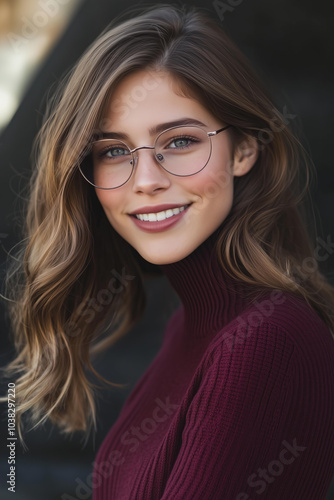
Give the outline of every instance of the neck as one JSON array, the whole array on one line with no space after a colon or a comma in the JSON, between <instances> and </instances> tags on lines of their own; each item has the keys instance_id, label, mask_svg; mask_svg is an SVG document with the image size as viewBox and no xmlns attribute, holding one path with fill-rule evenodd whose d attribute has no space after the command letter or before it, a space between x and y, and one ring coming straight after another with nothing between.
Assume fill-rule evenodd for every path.
<instances>
[{"instance_id":1,"label":"neck","mask_svg":"<svg viewBox=\"0 0 334 500\"><path fill-rule=\"evenodd\" d=\"M216 332L242 312L247 304L247 288L245 284L232 278L222 267L219 261L216 245L220 230L219 228L188 256L177 262L160 266L162 270L179 296L184 309L185 331L193 337L202 337Z\"/></svg>"}]
</instances>

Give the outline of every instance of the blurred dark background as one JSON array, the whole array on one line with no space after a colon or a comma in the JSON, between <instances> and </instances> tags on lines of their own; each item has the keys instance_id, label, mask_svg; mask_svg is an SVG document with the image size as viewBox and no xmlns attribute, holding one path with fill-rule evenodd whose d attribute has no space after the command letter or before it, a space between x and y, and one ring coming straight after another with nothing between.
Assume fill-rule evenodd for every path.
<instances>
[{"instance_id":1,"label":"blurred dark background","mask_svg":"<svg viewBox=\"0 0 334 500\"><path fill-rule=\"evenodd\" d=\"M334 104L333 85L333 5L329 0L317 4L307 0L272 0L265 2L258 0L248 0L219 2L230 8L216 11L217 2L183 1L184 5L197 5L216 19L249 59L273 96L278 109L296 115L293 125L313 159L317 173L316 183L312 189L316 235L326 240L333 236L334 174L332 156ZM98 359L96 366L99 372L111 381L129 384L127 390L111 389L103 392L98 404L98 431L84 447L81 434L66 438L49 425L25 435L29 450L25 453L17 443L16 500L48 500L81 498L90 499L90 488L86 486L94 458L100 444L115 420L128 394L161 346L163 330L169 317L178 304L178 299L164 277L151 277L146 282L148 301L147 311L138 325L114 347ZM153 5L158 2L130 2L126 0L78 0L76 8L67 27L51 47L22 95L18 109L0 135L0 233L1 279L3 279L7 253L20 239L19 227L22 191L32 169L30 157L33 140L41 124L50 87L57 83L87 47L115 16L132 6ZM6 406L2 405L0 461L0 495L2 499L12 498L6 484L8 470L6 440ZM0 304L1 322L1 347L0 366L4 366L13 355L10 330L3 300ZM334 257L330 254L327 260L319 263L319 267L334 285ZM2 380L0 393L5 394L8 383ZM58 0L59 9L71 0ZM334 498L334 483L327 498ZM6 68L0 66L0 73ZM82 496L76 496L79 490Z\"/></svg>"}]
</instances>

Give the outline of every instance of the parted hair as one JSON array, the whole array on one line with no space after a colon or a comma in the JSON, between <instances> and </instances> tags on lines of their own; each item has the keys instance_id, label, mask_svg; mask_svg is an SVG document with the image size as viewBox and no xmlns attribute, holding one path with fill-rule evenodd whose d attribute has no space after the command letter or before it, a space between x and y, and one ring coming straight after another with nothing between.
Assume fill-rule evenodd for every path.
<instances>
[{"instance_id":1,"label":"parted hair","mask_svg":"<svg viewBox=\"0 0 334 500\"><path fill-rule=\"evenodd\" d=\"M143 69L168 71L180 84L183 95L199 99L214 116L233 126L227 130L235 147L251 136L257 139L259 158L247 175L235 177L233 206L222 226L216 246L221 267L234 279L262 289L275 288L302 296L334 333L334 290L319 269L314 254L314 235L309 232L304 200L309 191L312 165L300 142L291 131L282 114L274 105L243 55L217 23L196 9L162 5L150 9L105 30L86 51L75 66L66 76L49 102L45 119L35 143L35 160L29 191L22 243L14 264L8 268L7 283L11 323L15 341L16 357L6 368L7 375L16 377L17 417L22 441L22 416L25 412L35 426L49 419L67 433L77 430L88 431L96 422L95 393L97 379L104 380L92 367L92 355L113 344L138 321L145 307L144 273L152 270L137 253L113 228L105 216L94 189L81 176L78 166L91 137L104 129L104 112L118 83L127 75ZM99 307L88 307L97 296L102 297Z\"/></svg>"}]
</instances>

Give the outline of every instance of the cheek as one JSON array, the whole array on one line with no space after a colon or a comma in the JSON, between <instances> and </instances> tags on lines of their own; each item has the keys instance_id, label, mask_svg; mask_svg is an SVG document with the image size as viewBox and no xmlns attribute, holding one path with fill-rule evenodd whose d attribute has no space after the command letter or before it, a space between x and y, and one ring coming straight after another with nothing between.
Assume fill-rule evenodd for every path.
<instances>
[{"instance_id":1,"label":"cheek","mask_svg":"<svg viewBox=\"0 0 334 500\"><path fill-rule=\"evenodd\" d=\"M119 193L113 192L106 190L102 190L96 189L96 194L101 205L105 213L109 220L110 220L116 215L117 211L120 207L122 198Z\"/></svg>"},{"instance_id":2,"label":"cheek","mask_svg":"<svg viewBox=\"0 0 334 500\"><path fill-rule=\"evenodd\" d=\"M197 174L192 181L191 186L193 192L199 196L203 202L214 204L229 204L233 196L233 176L229 168L230 162L225 167L220 163L210 165Z\"/></svg>"}]
</instances>

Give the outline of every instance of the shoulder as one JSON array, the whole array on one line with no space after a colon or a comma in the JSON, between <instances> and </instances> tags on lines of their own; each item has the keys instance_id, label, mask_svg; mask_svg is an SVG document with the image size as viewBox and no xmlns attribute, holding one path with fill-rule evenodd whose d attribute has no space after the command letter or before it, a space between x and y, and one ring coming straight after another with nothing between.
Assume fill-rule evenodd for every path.
<instances>
[{"instance_id":1,"label":"shoulder","mask_svg":"<svg viewBox=\"0 0 334 500\"><path fill-rule=\"evenodd\" d=\"M296 345L305 344L306 339L310 342L315 340L318 342L320 338L324 339L328 344L333 344L333 338L327 326L320 317L303 298L291 293L278 290L272 290L262 295L261 299L253 301L251 305L244 310L222 329L220 333L230 332L240 339L246 336L247 338L254 333L259 337L267 335L268 330L279 331L286 336L289 341Z\"/></svg>"},{"instance_id":2,"label":"shoulder","mask_svg":"<svg viewBox=\"0 0 334 500\"><path fill-rule=\"evenodd\" d=\"M262 298L254 302L220 330L209 345L207 355L217 361L224 359L224 363L246 363L248 367L260 362L265 359L272 359L272 366L276 366L287 371L298 364L313 365L313 369L326 370L333 372L334 362L334 341L331 333L327 326L318 315L307 303L303 298L291 293L276 290L272 290L262 296Z\"/></svg>"}]
</instances>

